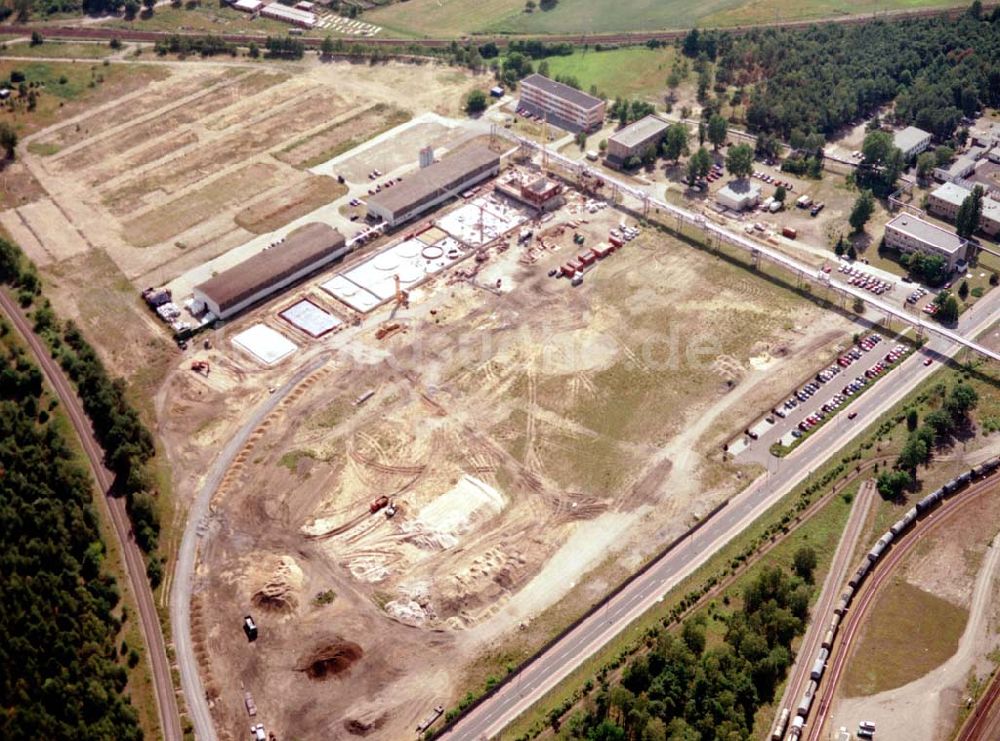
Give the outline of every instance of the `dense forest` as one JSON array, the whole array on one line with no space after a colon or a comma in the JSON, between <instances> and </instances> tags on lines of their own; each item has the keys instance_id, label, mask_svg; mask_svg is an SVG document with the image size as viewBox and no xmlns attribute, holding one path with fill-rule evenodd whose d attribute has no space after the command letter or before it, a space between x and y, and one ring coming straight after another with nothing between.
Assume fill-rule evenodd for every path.
<instances>
[{"instance_id":1,"label":"dense forest","mask_svg":"<svg viewBox=\"0 0 1000 741\"><path fill-rule=\"evenodd\" d=\"M649 649L631 660L616 681L603 676L599 688L584 701L585 707L569 715L560 729L560 737L593 741L648 741L716 739L739 741L751 738L755 713L762 703L770 701L792 661L791 641L804 630L811 590L806 582L775 567L765 567L741 592L742 606L716 618L724 623L724 638L709 640L703 620L687 619L679 636L662 631L649 641Z\"/></svg>"},{"instance_id":2,"label":"dense forest","mask_svg":"<svg viewBox=\"0 0 1000 741\"><path fill-rule=\"evenodd\" d=\"M0 737L12 739L141 739L134 708L124 693L127 673L117 660L116 635L121 624L112 611L120 599L115 579L102 571L104 551L92 505L92 489L89 477L73 458L72 451L51 414L57 403L44 395L41 372L11 340L10 325L0 319L0 571L0 718Z\"/></svg>"},{"instance_id":3,"label":"dense forest","mask_svg":"<svg viewBox=\"0 0 1000 741\"><path fill-rule=\"evenodd\" d=\"M913 124L933 133L940 142L952 137L963 116L971 116L984 105L1000 106L1000 7L986 17L977 3L957 20L942 16L858 24L823 24L804 30L761 28L739 34L692 31L682 43L683 53L716 61L716 90L735 85L741 98L750 91L745 121L752 130L790 138L794 132L831 134L840 127L872 113L880 106L896 99L895 115L901 123Z\"/></svg>"},{"instance_id":4,"label":"dense forest","mask_svg":"<svg viewBox=\"0 0 1000 741\"><path fill-rule=\"evenodd\" d=\"M0 283L6 283L18 289L18 300L25 308L33 306L34 329L48 342L54 356L76 386L85 411L92 422L95 434L105 452L105 463L115 475L115 491L125 496L137 543L147 554L147 572L153 586L157 587L162 577L162 560L157 552L160 524L152 493L156 486L148 464L155 454L155 444L152 436L127 398L125 380L109 376L99 357L73 322L60 322L48 301L41 297L41 284L33 265L24 258L17 246L0 238Z\"/></svg>"}]
</instances>

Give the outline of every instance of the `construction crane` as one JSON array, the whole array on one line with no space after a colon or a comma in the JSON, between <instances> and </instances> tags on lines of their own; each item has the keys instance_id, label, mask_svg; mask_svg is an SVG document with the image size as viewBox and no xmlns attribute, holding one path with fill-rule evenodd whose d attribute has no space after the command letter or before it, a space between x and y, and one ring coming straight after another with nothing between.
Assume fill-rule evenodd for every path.
<instances>
[{"instance_id":1,"label":"construction crane","mask_svg":"<svg viewBox=\"0 0 1000 741\"><path fill-rule=\"evenodd\" d=\"M396 312L401 308L409 308L409 294L401 288L401 283L398 274L394 275L395 292L394 301L395 299L395 304L390 314L390 319L395 317Z\"/></svg>"}]
</instances>

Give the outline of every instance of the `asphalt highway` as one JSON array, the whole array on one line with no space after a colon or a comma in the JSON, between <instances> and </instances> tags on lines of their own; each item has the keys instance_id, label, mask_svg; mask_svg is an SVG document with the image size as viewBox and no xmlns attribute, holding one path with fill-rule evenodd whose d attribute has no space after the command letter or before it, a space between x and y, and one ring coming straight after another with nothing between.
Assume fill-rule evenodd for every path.
<instances>
[{"instance_id":1,"label":"asphalt highway","mask_svg":"<svg viewBox=\"0 0 1000 741\"><path fill-rule=\"evenodd\" d=\"M164 739L168 741L181 741L182 734L170 666L167 658L161 626L146 573L144 556L133 537L124 499L109 495L114 479L113 474L105 468L103 452L95 438L93 429L73 388L40 339L35 335L28 320L6 293L0 290L0 308L9 317L19 333L24 337L48 381L58 396L80 440L103 497L120 548L129 585L136 601L141 630L149 659L160 724Z\"/></svg>"},{"instance_id":2,"label":"asphalt highway","mask_svg":"<svg viewBox=\"0 0 1000 741\"><path fill-rule=\"evenodd\" d=\"M458 740L494 738L518 716L569 675L572 671L662 598L665 593L694 571L786 494L810 477L812 473L867 427L901 400L936 369L936 363L930 367L922 365L928 353L940 360L955 354L960 349L943 337L933 337L922 352L911 355L886 380L885 386L863 395L850 408L858 414L857 419L824 426L785 459L777 459L775 472L769 471L744 490L703 527L668 553L597 612L584 621L522 670L515 672L496 694L475 707L443 733L441 738ZM1000 318L1000 291L992 291L960 319L956 331L971 339L987 329Z\"/></svg>"}]
</instances>

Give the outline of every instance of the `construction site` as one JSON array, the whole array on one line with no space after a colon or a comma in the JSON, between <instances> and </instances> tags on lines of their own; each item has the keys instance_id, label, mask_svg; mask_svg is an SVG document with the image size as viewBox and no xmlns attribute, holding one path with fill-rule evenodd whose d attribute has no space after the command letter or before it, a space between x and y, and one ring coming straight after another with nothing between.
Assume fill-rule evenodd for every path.
<instances>
[{"instance_id":1,"label":"construction site","mask_svg":"<svg viewBox=\"0 0 1000 741\"><path fill-rule=\"evenodd\" d=\"M192 576L168 572L162 594L181 591L190 597L190 636L197 672L220 738L241 739L249 722L262 723L279 738L407 738L439 706L452 707L467 691L477 663L499 645L533 651L657 551L763 472L759 461L733 461L723 447L748 420L777 403L826 356L848 348L857 325L794 292L795 277L759 268L750 254L676 237L622 206L611 185L558 166L491 130L490 122L458 117L458 101L478 78L433 67L365 66L343 76L336 65L289 70L206 62L163 65L170 73L154 84L30 135L25 162L44 189L44 199L0 213L0 221L53 281L52 296L74 295L77 317L99 312L107 337L102 351L117 371L156 374L150 393L178 504L171 529L179 537L189 519L197 537ZM415 91L403 112L396 108L401 75ZM152 350L183 335L180 352Z\"/></svg>"},{"instance_id":2,"label":"construction site","mask_svg":"<svg viewBox=\"0 0 1000 741\"><path fill-rule=\"evenodd\" d=\"M305 368L311 371L269 415L258 421L211 500L210 515L203 521L192 598L192 635L218 729L237 739L247 719L242 693L251 691L259 714L284 736L406 738L431 709L465 694L464 670L499 640L538 645L555 626L542 617L556 602L585 607L667 541L748 483L761 467L734 465L722 454L723 444L750 411L778 401L820 354L850 343L851 324L838 314L821 311L780 284L752 276L735 256L698 250L652 228L556 173L543 173L498 141L504 164L501 176L299 283L208 334L209 349L197 343L157 397L160 417L185 490L193 490L218 447L248 422L246 415ZM248 645L238 620L253 613L261 638Z\"/></svg>"}]
</instances>

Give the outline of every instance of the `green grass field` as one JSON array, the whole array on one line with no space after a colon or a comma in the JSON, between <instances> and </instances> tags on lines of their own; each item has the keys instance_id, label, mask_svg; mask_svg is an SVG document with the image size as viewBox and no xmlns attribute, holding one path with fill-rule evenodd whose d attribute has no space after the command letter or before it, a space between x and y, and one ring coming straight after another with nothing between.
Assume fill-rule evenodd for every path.
<instances>
[{"instance_id":1,"label":"green grass field","mask_svg":"<svg viewBox=\"0 0 1000 741\"><path fill-rule=\"evenodd\" d=\"M260 17L253 19L248 14L215 5L206 5L189 8L162 6L157 8L151 17L137 17L131 21L116 19L109 22L105 26L147 31L169 31L184 30L188 32L233 33L254 33L280 35L286 35L292 27L278 21ZM316 31L307 35L319 35Z\"/></svg>"},{"instance_id":2,"label":"green grass field","mask_svg":"<svg viewBox=\"0 0 1000 741\"><path fill-rule=\"evenodd\" d=\"M870 622L856 650L856 656L864 656L864 661L850 661L844 680L844 693L849 697L870 695L898 687L923 676L954 654L968 618L968 611L906 582L895 581L875 604ZM918 652L911 648L915 645L922 647Z\"/></svg>"},{"instance_id":3,"label":"green grass field","mask_svg":"<svg viewBox=\"0 0 1000 741\"><path fill-rule=\"evenodd\" d=\"M99 59L110 55L115 51L106 44L98 43L80 43L45 41L44 43L34 46L27 43L7 44L4 49L0 50L0 56L15 57L26 57L86 59Z\"/></svg>"},{"instance_id":4,"label":"green grass field","mask_svg":"<svg viewBox=\"0 0 1000 741\"><path fill-rule=\"evenodd\" d=\"M653 50L643 47L632 47L599 52L583 50L566 57L550 57L548 61L550 76L569 75L578 79L584 91L595 85L601 93L614 97L620 96L627 97L645 98L666 92L666 80L677 53L672 47Z\"/></svg>"},{"instance_id":5,"label":"green grass field","mask_svg":"<svg viewBox=\"0 0 1000 741\"><path fill-rule=\"evenodd\" d=\"M377 9L364 15L363 19L404 35L439 37L485 32L554 34L565 33L599 33L687 28L693 26L729 26L767 22L826 18L852 14L862 14L930 7L965 6L968 2L951 0L821 0L705 0L699 4L683 0L624 0L620 3L603 0L562 0L552 11L525 13L523 0L408 0Z\"/></svg>"}]
</instances>

